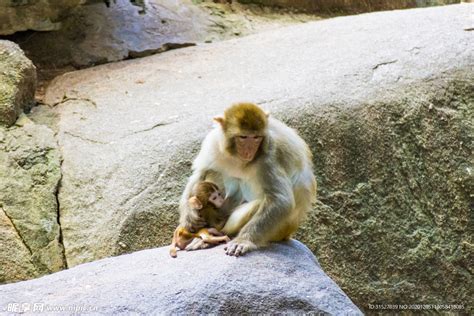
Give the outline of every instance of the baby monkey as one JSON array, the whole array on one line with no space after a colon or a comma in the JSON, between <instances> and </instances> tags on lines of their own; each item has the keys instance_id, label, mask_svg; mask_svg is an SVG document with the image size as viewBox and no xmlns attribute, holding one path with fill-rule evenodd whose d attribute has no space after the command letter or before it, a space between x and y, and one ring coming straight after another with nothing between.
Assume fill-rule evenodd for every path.
<instances>
[{"instance_id":1,"label":"baby monkey","mask_svg":"<svg viewBox=\"0 0 474 316\"><path fill-rule=\"evenodd\" d=\"M173 235L172 243L170 247L170 254L173 258L177 257L177 248L183 250L191 243L194 238L201 238L206 244L217 244L221 242L226 242L231 241L229 237L219 232L225 224L226 219L226 215L219 211L224 202L224 197L217 185L212 182L206 181L202 181L197 183L188 201L190 208L194 210L197 214L197 220L189 230L182 226L177 227ZM191 231L197 231L195 233Z\"/></svg>"}]
</instances>

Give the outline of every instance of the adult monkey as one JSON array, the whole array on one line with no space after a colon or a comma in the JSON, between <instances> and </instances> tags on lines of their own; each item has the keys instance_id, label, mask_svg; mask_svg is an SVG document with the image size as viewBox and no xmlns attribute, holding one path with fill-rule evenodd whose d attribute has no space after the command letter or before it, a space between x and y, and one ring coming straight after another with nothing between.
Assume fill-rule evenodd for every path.
<instances>
[{"instance_id":1,"label":"adult monkey","mask_svg":"<svg viewBox=\"0 0 474 316\"><path fill-rule=\"evenodd\" d=\"M200 221L199 215L189 208L188 203L192 189L197 182L211 178L211 181L216 181L216 175L221 178L226 192L226 204L224 208L231 215L222 230L226 235L238 235L225 249L228 255L238 256L274 241L287 240L297 228L302 218L309 209L316 196L316 183L312 169L312 155L306 143L299 137L295 131L276 119L271 118L257 106L251 103L237 103L225 110L224 116L214 118L220 125L208 133L193 164L193 172L184 191L180 204L180 225L186 228L190 228ZM196 239L187 249L191 250L203 247L202 240Z\"/></svg>"}]
</instances>

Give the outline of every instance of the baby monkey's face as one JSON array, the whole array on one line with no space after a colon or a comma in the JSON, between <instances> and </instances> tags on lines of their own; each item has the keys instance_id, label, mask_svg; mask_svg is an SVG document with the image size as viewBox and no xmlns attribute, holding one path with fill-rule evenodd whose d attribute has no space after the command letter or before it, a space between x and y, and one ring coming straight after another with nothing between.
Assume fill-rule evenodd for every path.
<instances>
[{"instance_id":1,"label":"baby monkey's face","mask_svg":"<svg viewBox=\"0 0 474 316\"><path fill-rule=\"evenodd\" d=\"M217 208L221 208L224 202L224 197L222 193L220 191L216 190L209 196L209 202L210 202Z\"/></svg>"}]
</instances>

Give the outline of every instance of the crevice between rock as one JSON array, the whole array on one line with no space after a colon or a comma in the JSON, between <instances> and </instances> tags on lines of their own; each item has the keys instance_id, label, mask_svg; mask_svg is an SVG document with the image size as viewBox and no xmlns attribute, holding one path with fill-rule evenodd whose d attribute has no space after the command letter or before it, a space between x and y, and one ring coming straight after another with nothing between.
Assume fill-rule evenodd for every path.
<instances>
[{"instance_id":1,"label":"crevice between rock","mask_svg":"<svg viewBox=\"0 0 474 316\"><path fill-rule=\"evenodd\" d=\"M92 139L79 135L77 135L73 133L66 131L63 133L66 134L76 138L78 138L85 141L97 144L100 144L105 145L109 143L105 142L104 142Z\"/></svg>"},{"instance_id":2,"label":"crevice between rock","mask_svg":"<svg viewBox=\"0 0 474 316\"><path fill-rule=\"evenodd\" d=\"M399 60L390 60L392 61L388 61L379 63L372 67L373 72L374 71L378 69L379 67L395 63Z\"/></svg>"},{"instance_id":3,"label":"crevice between rock","mask_svg":"<svg viewBox=\"0 0 474 316\"><path fill-rule=\"evenodd\" d=\"M148 128L141 130L135 131L132 133L125 136L126 137L136 134L144 132L150 131L158 127L169 125L173 123L174 122L159 122Z\"/></svg>"},{"instance_id":4,"label":"crevice between rock","mask_svg":"<svg viewBox=\"0 0 474 316\"><path fill-rule=\"evenodd\" d=\"M97 108L97 105L95 101L91 99L87 98L75 97L70 97L64 96L62 100L54 103L49 106L52 108L53 108L57 106L58 105L63 104L70 101L84 101L89 103L95 108Z\"/></svg>"},{"instance_id":5,"label":"crevice between rock","mask_svg":"<svg viewBox=\"0 0 474 316\"><path fill-rule=\"evenodd\" d=\"M58 150L61 156L60 157L59 170L60 176L56 184L54 195L56 200L56 218L59 229L59 234L58 241L59 243L62 247L62 258L63 264L65 269L68 269L68 265L66 255L66 251L64 242L63 237L61 221L60 217L60 206L59 193L63 177L62 170L63 159L61 154L59 141L57 137L57 132L55 135L56 141L58 148Z\"/></svg>"},{"instance_id":6,"label":"crevice between rock","mask_svg":"<svg viewBox=\"0 0 474 316\"><path fill-rule=\"evenodd\" d=\"M185 42L183 43L166 43L161 46L162 47L141 50L139 51L130 50L124 60L132 59L141 58L149 56L167 51L175 49L183 48L192 46L196 46L196 43Z\"/></svg>"},{"instance_id":7,"label":"crevice between rock","mask_svg":"<svg viewBox=\"0 0 474 316\"><path fill-rule=\"evenodd\" d=\"M0 206L0 208L5 215L6 217L17 234L22 243L26 248L30 254L32 257L33 255L33 253L31 249L23 238L22 235L14 223L12 219L8 214L3 207Z\"/></svg>"}]
</instances>

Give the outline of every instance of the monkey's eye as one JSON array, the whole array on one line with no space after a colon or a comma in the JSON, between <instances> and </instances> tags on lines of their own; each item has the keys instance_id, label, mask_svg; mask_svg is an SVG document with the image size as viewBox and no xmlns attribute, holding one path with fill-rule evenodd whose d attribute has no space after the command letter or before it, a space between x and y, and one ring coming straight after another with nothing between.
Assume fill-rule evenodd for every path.
<instances>
[{"instance_id":1,"label":"monkey's eye","mask_svg":"<svg viewBox=\"0 0 474 316\"><path fill-rule=\"evenodd\" d=\"M238 136L238 138L242 140L245 140L249 137L245 136Z\"/></svg>"}]
</instances>

